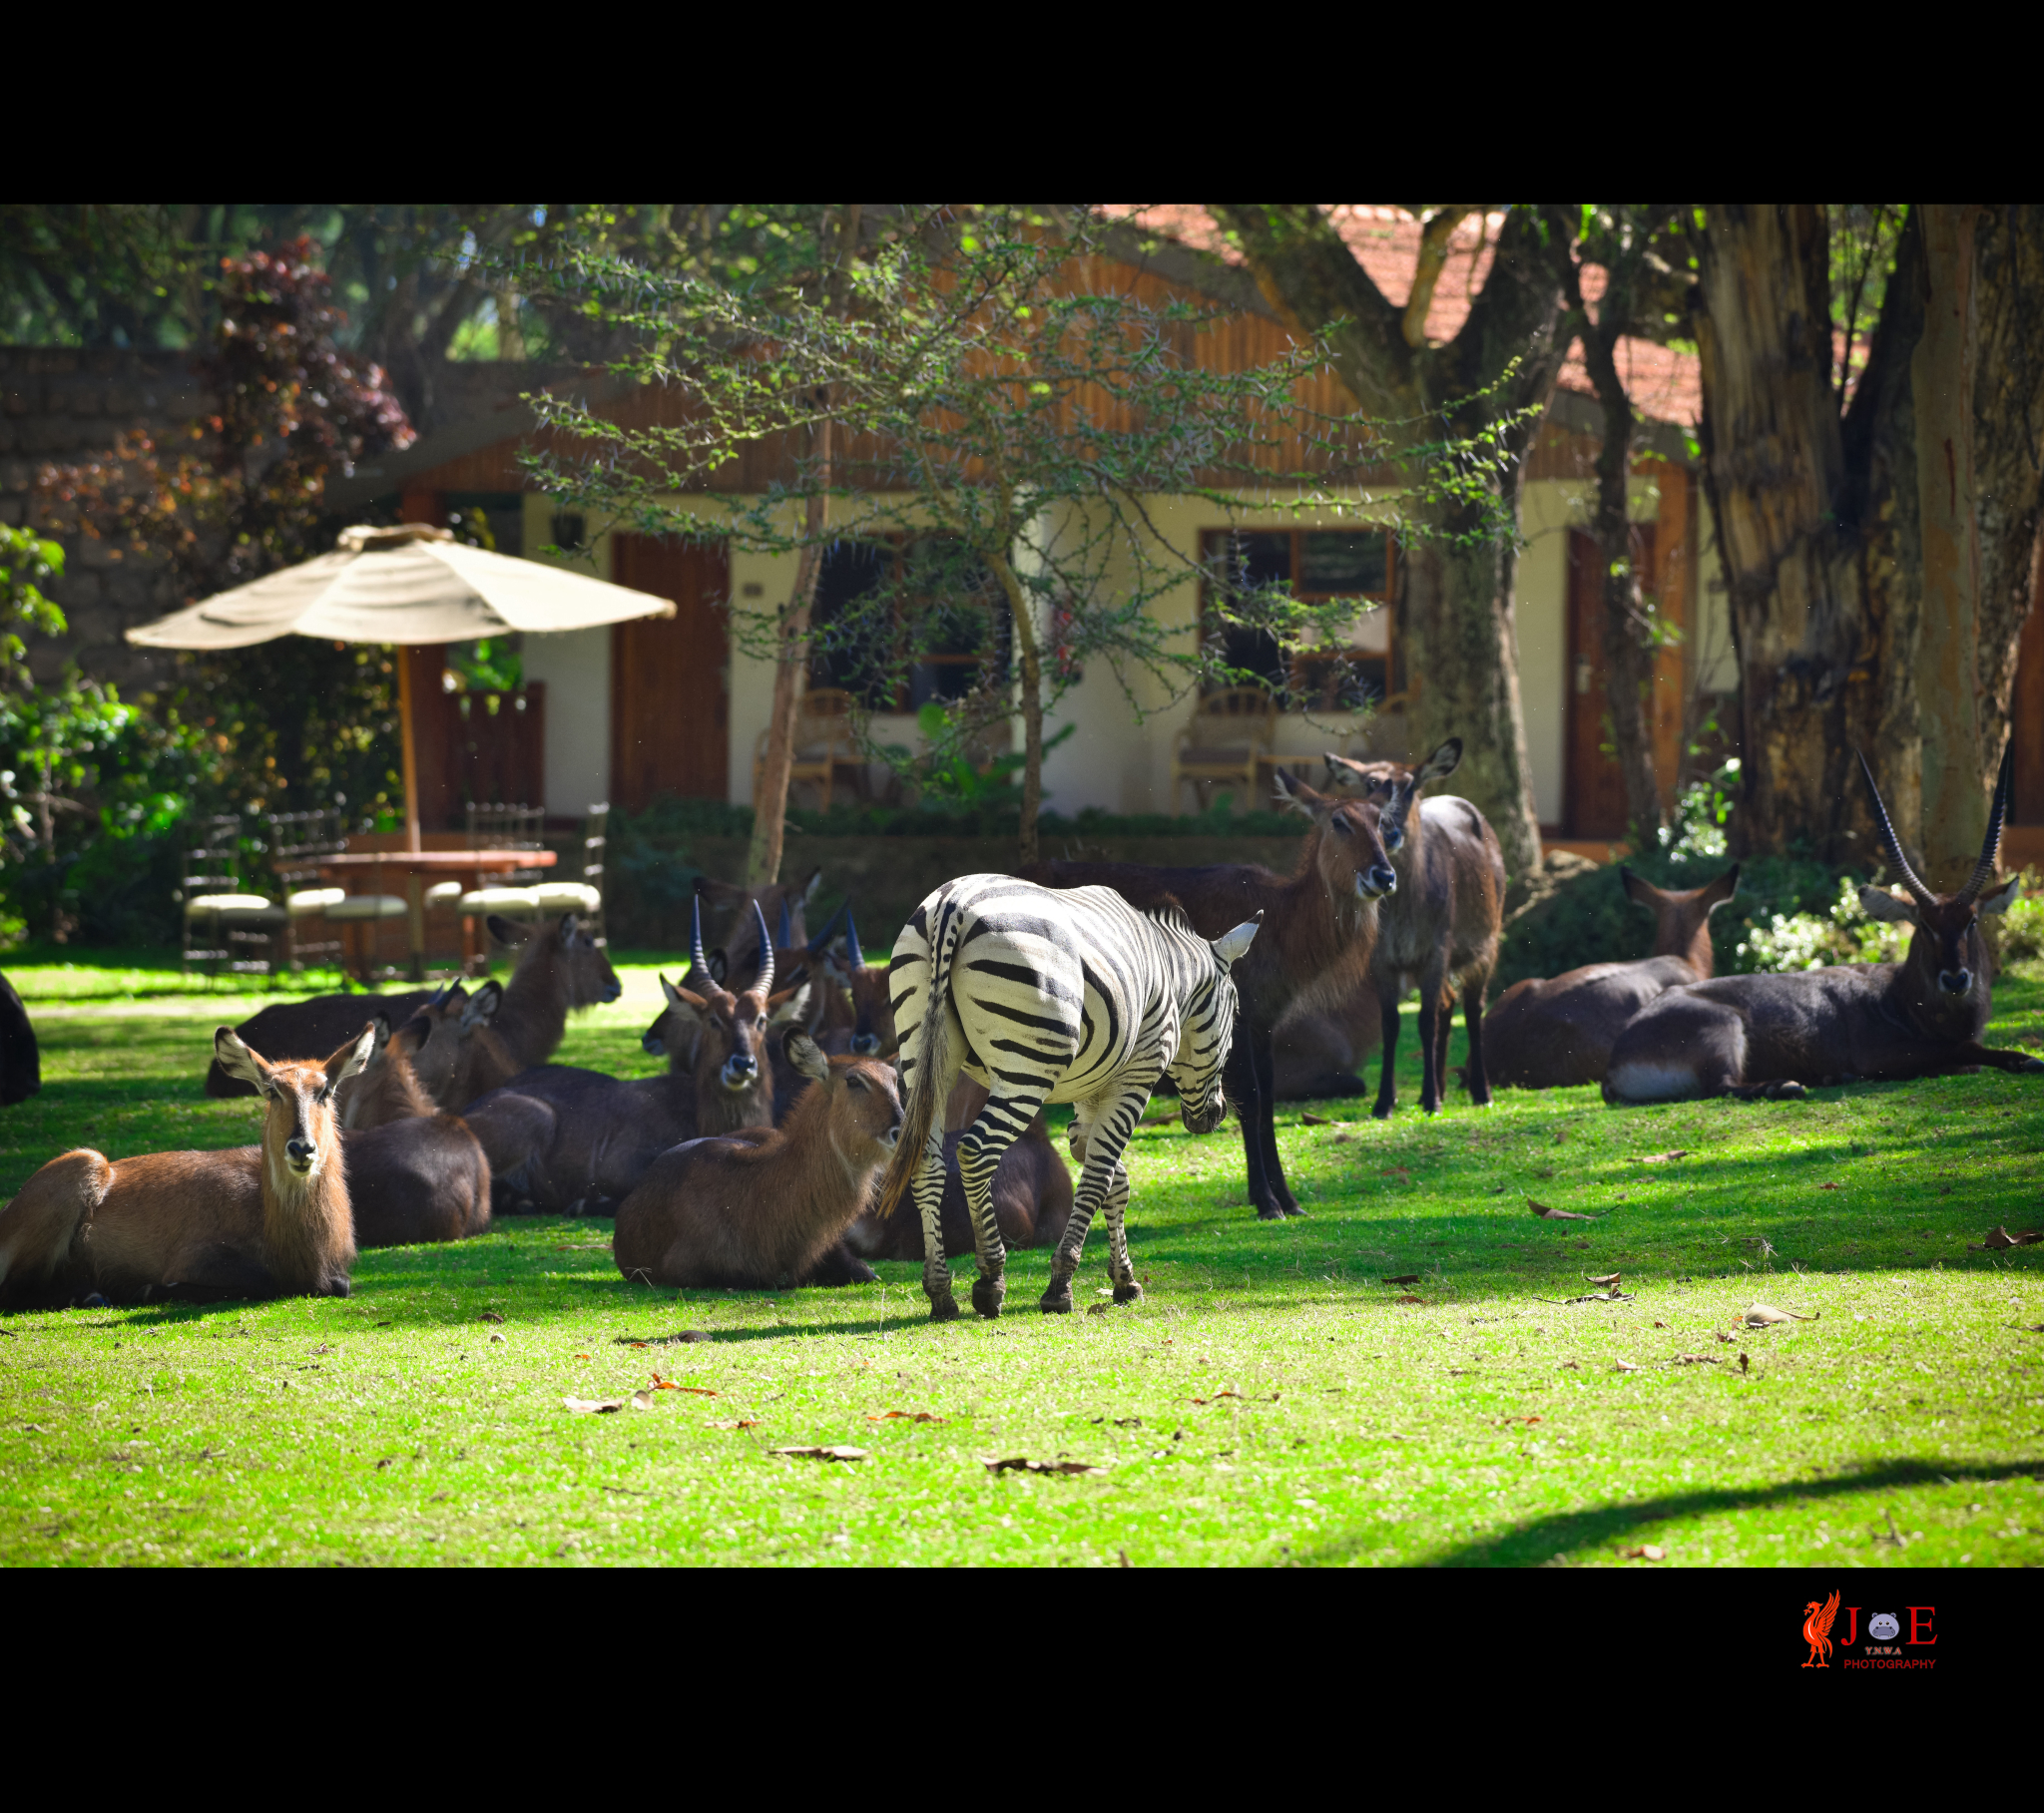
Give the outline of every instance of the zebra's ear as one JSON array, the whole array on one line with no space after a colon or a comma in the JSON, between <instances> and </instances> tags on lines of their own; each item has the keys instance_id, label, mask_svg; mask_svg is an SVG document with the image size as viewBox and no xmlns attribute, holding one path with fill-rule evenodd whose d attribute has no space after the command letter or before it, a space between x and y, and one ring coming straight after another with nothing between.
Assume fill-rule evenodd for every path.
<instances>
[{"instance_id":1,"label":"zebra's ear","mask_svg":"<svg viewBox=\"0 0 2044 1813\"><path fill-rule=\"evenodd\" d=\"M1248 952L1260 928L1265 913L1260 909L1255 918L1238 926L1213 943L1212 948L1223 967L1231 967Z\"/></svg>"}]
</instances>

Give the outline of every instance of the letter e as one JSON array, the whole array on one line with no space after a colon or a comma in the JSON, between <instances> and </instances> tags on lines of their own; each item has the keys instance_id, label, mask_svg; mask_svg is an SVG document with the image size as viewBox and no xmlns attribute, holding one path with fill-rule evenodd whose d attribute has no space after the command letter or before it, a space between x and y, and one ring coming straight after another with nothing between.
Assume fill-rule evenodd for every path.
<instances>
[{"instance_id":1,"label":"letter e","mask_svg":"<svg viewBox=\"0 0 2044 1813\"><path fill-rule=\"evenodd\" d=\"M1934 1635L1919 1635L1919 1629L1929 1629L1929 1617L1934 1614L1934 1606L1908 1606L1910 1625L1910 1644L1934 1644L1937 1640Z\"/></svg>"}]
</instances>

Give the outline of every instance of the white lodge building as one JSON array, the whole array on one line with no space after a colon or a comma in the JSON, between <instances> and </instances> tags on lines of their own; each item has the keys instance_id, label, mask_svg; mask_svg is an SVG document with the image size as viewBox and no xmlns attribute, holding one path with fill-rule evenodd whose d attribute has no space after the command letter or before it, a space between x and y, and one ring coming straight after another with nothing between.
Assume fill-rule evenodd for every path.
<instances>
[{"instance_id":1,"label":"white lodge building","mask_svg":"<svg viewBox=\"0 0 2044 1813\"><path fill-rule=\"evenodd\" d=\"M728 612L771 610L792 590L795 561L664 542L558 519L547 499L524 491L517 455L530 442L531 417L522 405L432 436L363 468L331 493L341 510L377 503L414 521L482 511L507 554L585 538L596 574L678 601L676 619L524 641L524 677L541 707L524 719L545 741L539 762L549 814L571 818L596 799L639 810L661 793L748 803L770 698L770 667L734 649ZM1623 794L1605 742L1598 567L1588 537L1598 414L1574 364L1527 460L1516 596L1521 687L1538 813L1549 838L1601 844L1623 831ZM1633 513L1646 587L1682 639L1660 659L1655 708L1657 758L1665 787L1674 787L1686 732L1695 734L1736 680L1725 601L1689 435L1700 405L1695 359L1632 341L1623 346L1646 451L1634 462ZM1077 728L1046 762L1047 808L1068 815L1090 806L1117 813L1190 812L1203 803L1193 783L1174 779L1200 700L1146 695L1141 724L1113 676L1099 664L1062 700L1047 729ZM1347 652L1298 664L1285 680L1296 706L1265 725L1267 761L1314 761L1323 749L1405 754L1402 701L1426 677L1408 670L1390 608L1383 604L1363 615ZM1200 499L1153 499L1159 532L1190 553L1231 532L1259 577L1289 578L1299 593L1387 600L1398 549L1364 517L1247 508L1235 519ZM1113 266L1139 294L1202 291L1239 311L1221 338L1248 360L1275 356L1284 332L1239 272L1170 253ZM1403 218L1354 208L1336 217L1371 274L1394 301L1409 289L1419 227ZM1429 336L1452 334L1488 264L1474 219L1433 299ZM941 656L917 669L908 696L868 700L878 741L917 745L914 705L947 692ZM428 824L457 824L461 802L423 753L433 735L422 721L422 815ZM1191 638L1203 612L1202 584L1191 578L1163 607ZM613 389L603 406L623 421L654 420L655 393ZM414 697L440 700L439 651L419 651ZM731 489L758 494L768 475L742 462ZM1385 701L1372 724L1339 700L1360 695ZM1330 377L1327 405L1352 408ZM825 566L824 596L846 579ZM857 780L848 770L835 784L839 799Z\"/></svg>"}]
</instances>

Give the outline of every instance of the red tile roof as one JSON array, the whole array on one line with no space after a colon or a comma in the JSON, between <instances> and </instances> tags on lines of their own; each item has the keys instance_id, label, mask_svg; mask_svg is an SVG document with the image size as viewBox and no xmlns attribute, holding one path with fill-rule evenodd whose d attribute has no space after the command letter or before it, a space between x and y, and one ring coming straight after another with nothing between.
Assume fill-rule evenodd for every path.
<instances>
[{"instance_id":1,"label":"red tile roof","mask_svg":"<svg viewBox=\"0 0 2044 1813\"><path fill-rule=\"evenodd\" d=\"M1325 210L1342 237L1377 287L1394 306L1402 307L1410 292L1423 228L1402 209L1363 205L1331 205ZM1698 355L1629 337L1618 344L1617 362L1638 413L1651 420L1690 428L1702 419ZM1502 217L1494 214L1466 219L1452 236L1450 253L1429 306L1425 332L1436 343L1454 336L1487 277ZM1205 209L1197 205L1111 205L1102 210L1234 264L1243 261ZM1562 370L1561 387L1588 395L1595 394L1577 347ZM1584 299L1593 306L1602 293L1604 273L1594 265L1585 270Z\"/></svg>"}]
</instances>

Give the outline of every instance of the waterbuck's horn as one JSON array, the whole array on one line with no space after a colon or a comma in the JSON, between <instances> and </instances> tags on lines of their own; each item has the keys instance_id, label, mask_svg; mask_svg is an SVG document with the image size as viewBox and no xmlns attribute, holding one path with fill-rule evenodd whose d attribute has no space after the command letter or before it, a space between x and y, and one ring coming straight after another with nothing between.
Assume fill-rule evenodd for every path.
<instances>
[{"instance_id":1,"label":"waterbuck's horn","mask_svg":"<svg viewBox=\"0 0 2044 1813\"><path fill-rule=\"evenodd\" d=\"M847 902L841 904L832 914L818 933L810 939L805 947L807 954L819 957L829 942L834 928L839 918L845 916L848 906Z\"/></svg>"},{"instance_id":2,"label":"waterbuck's horn","mask_svg":"<svg viewBox=\"0 0 2044 1813\"><path fill-rule=\"evenodd\" d=\"M1869 793L1874 817L1888 856L1905 887L1919 905L1929 906L1935 903L1935 897L1909 865L1887 814L1869 765L1861 752L1855 750Z\"/></svg>"},{"instance_id":3,"label":"waterbuck's horn","mask_svg":"<svg viewBox=\"0 0 2044 1813\"><path fill-rule=\"evenodd\" d=\"M701 893L695 897L692 930L692 958L695 969L706 978L711 972L702 942L701 925Z\"/></svg>"},{"instance_id":4,"label":"waterbuck's horn","mask_svg":"<svg viewBox=\"0 0 2044 1813\"><path fill-rule=\"evenodd\" d=\"M785 896L783 895L779 912L777 944L779 948L789 948L792 938L791 915Z\"/></svg>"},{"instance_id":5,"label":"waterbuck's horn","mask_svg":"<svg viewBox=\"0 0 2044 1813\"><path fill-rule=\"evenodd\" d=\"M761 974L754 988L763 995L770 994L775 970L772 946L768 940L764 914L755 898L754 907L762 955Z\"/></svg>"},{"instance_id":6,"label":"waterbuck's horn","mask_svg":"<svg viewBox=\"0 0 2044 1813\"><path fill-rule=\"evenodd\" d=\"M1981 855L1971 876L1961 892L1960 899L1974 902L1995 876L2001 833L2012 790L2013 735L2011 734L1999 771Z\"/></svg>"},{"instance_id":7,"label":"waterbuck's horn","mask_svg":"<svg viewBox=\"0 0 2044 1813\"><path fill-rule=\"evenodd\" d=\"M845 912L846 937L846 948L849 965L854 972L863 971L866 967L858 941L854 924L847 905Z\"/></svg>"}]
</instances>

